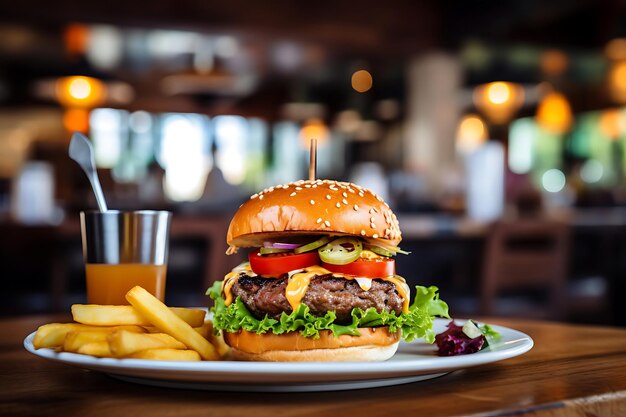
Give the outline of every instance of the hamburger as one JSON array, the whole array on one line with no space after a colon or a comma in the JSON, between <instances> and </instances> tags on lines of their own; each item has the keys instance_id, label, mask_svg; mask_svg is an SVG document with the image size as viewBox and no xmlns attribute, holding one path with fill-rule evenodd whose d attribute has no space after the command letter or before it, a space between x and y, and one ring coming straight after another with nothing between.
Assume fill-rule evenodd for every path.
<instances>
[{"instance_id":1,"label":"hamburger","mask_svg":"<svg viewBox=\"0 0 626 417\"><path fill-rule=\"evenodd\" d=\"M435 340L432 325L434 316L448 317L448 306L439 298L436 287L417 286L413 304L410 290L404 278L396 274L394 257L398 254L408 254L399 248L401 234L396 216L382 198L366 188L350 183L327 180L301 181L271 187L251 196L235 213L227 232L228 254L236 253L240 248L253 248L248 255L249 261L238 266L209 289L208 293L214 301L213 318L215 329L221 331L234 359L258 361L383 361L393 356L402 337L408 341L420 338L431 343Z\"/></svg>"}]
</instances>

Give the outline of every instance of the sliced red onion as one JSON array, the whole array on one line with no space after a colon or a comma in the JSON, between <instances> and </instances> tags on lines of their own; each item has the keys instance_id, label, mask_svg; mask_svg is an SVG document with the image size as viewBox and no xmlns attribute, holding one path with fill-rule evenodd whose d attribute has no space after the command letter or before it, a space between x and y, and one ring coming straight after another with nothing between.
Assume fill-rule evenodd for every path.
<instances>
[{"instance_id":1,"label":"sliced red onion","mask_svg":"<svg viewBox=\"0 0 626 417\"><path fill-rule=\"evenodd\" d=\"M286 249L291 250L299 247L301 244L280 243L276 242L264 242L263 245L266 248L282 249Z\"/></svg>"}]
</instances>

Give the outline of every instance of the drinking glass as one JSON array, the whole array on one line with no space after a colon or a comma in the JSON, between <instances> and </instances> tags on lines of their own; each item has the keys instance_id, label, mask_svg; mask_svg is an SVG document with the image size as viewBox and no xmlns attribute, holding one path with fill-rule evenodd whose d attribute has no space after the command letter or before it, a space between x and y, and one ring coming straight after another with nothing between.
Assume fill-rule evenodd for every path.
<instances>
[{"instance_id":1,"label":"drinking glass","mask_svg":"<svg viewBox=\"0 0 626 417\"><path fill-rule=\"evenodd\" d=\"M146 210L136 211L124 211L110 210L105 212L93 211L85 211L80 213L81 232L83 252L86 268L87 299L90 304L98 304L121 305L128 304L124 295L135 286L141 286L162 301L164 301L171 216L171 212Z\"/></svg>"}]
</instances>

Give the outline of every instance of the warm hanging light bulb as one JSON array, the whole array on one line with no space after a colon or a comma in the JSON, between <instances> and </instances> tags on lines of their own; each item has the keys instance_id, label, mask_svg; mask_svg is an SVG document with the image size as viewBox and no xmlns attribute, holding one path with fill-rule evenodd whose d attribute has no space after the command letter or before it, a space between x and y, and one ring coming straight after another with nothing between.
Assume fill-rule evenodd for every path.
<instances>
[{"instance_id":1,"label":"warm hanging light bulb","mask_svg":"<svg viewBox=\"0 0 626 417\"><path fill-rule=\"evenodd\" d=\"M477 108L492 122L498 124L504 124L509 122L522 105L524 101L524 91L522 87L513 83L499 81L486 84L476 87L473 96L474 102Z\"/></svg>"},{"instance_id":2,"label":"warm hanging light bulb","mask_svg":"<svg viewBox=\"0 0 626 417\"><path fill-rule=\"evenodd\" d=\"M485 123L481 117L475 114L467 114L460 120L456 134L456 146L460 153L469 153L478 148L488 139L488 131Z\"/></svg>"},{"instance_id":3,"label":"warm hanging light bulb","mask_svg":"<svg viewBox=\"0 0 626 417\"><path fill-rule=\"evenodd\" d=\"M106 87L102 81L91 77L79 76L71 76L58 79L56 85L56 95L59 102L63 105L69 107L79 107L88 108L97 106L104 101L106 91Z\"/></svg>"},{"instance_id":4,"label":"warm hanging light bulb","mask_svg":"<svg viewBox=\"0 0 626 417\"><path fill-rule=\"evenodd\" d=\"M328 140L329 136L329 130L325 123L322 120L313 118L306 121L302 127L299 134L301 143L308 149L309 145L309 141L312 139L317 139L317 144L323 144Z\"/></svg>"},{"instance_id":5,"label":"warm hanging light bulb","mask_svg":"<svg viewBox=\"0 0 626 417\"><path fill-rule=\"evenodd\" d=\"M549 132L560 134L567 132L571 126L573 119L571 107L566 97L560 92L553 91L546 94L542 99L539 104L536 115L537 123L545 130Z\"/></svg>"}]
</instances>

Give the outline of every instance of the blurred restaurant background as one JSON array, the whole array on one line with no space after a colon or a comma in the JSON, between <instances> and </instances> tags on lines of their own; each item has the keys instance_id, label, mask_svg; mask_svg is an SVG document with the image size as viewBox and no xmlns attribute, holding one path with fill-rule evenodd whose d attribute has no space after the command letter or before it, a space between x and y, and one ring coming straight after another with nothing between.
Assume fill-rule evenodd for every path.
<instances>
[{"instance_id":1,"label":"blurred restaurant background","mask_svg":"<svg viewBox=\"0 0 626 417\"><path fill-rule=\"evenodd\" d=\"M84 132L93 140L97 168L110 209L165 209L173 211L166 300L169 305L209 305L204 290L242 260L240 256L226 257L225 232L232 214L244 200L262 188L307 177L309 138L318 138L318 177L357 182L381 194L397 214L403 234L402 248L413 253L397 256L397 270L410 284L437 285L455 316L506 315L625 326L626 313L619 307L626 288L626 1L523 1L321 1L129 1L23 0L0 5L0 316L68 311L70 304L86 300L78 212L97 207L86 177L66 153L72 131Z\"/></svg>"}]
</instances>

